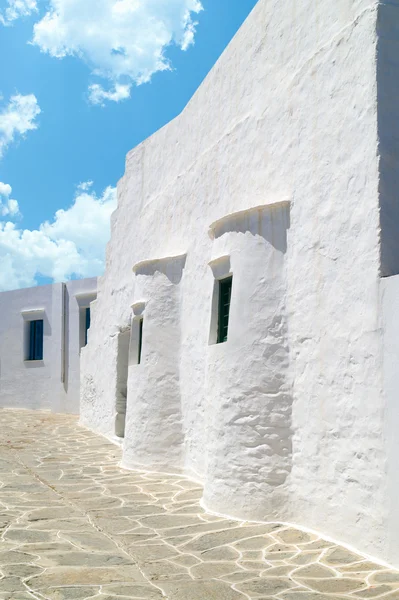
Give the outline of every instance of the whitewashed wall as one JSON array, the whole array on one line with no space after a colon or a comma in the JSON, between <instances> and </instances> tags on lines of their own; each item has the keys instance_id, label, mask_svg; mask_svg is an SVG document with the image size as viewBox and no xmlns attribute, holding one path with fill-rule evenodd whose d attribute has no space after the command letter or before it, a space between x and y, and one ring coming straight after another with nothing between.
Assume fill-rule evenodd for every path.
<instances>
[{"instance_id":1,"label":"whitewashed wall","mask_svg":"<svg viewBox=\"0 0 399 600\"><path fill-rule=\"evenodd\" d=\"M204 502L208 508L240 518L290 521L313 528L399 566L399 547L390 543L391 504L388 476L379 272L394 273L397 264L391 228L379 221L380 202L392 202L392 182L379 167L379 133L388 142L388 130L382 129L384 105L379 111L377 78L395 45L384 44L386 53L377 55L377 26L381 41L384 33L384 6L373 0L339 0L331 2L261 0L182 114L127 155L125 175L118 185L118 208L113 217L105 275L100 281L89 346L82 353L81 422L111 438L115 433L118 335L131 326L132 305L144 304L143 365L129 367L124 466L144 466L163 469L183 472L205 483ZM210 344L215 267L222 256L228 257L233 275L232 319L229 342L217 347ZM181 255L186 257L179 284L168 283L161 263ZM399 16L396 1L390 5L389 35L396 35ZM131 269L145 260L157 265L153 275L139 275ZM173 350L160 342L173 323ZM290 215L273 220L273 214L283 203ZM250 220L254 207L260 211L260 226ZM390 194L378 196L385 182ZM391 159L396 162L396 137ZM162 381L163 368L171 385ZM275 244L286 237L286 246Z\"/></svg>"},{"instance_id":2,"label":"whitewashed wall","mask_svg":"<svg viewBox=\"0 0 399 600\"><path fill-rule=\"evenodd\" d=\"M84 323L80 317L80 308L88 305L96 296L96 278L88 279L5 292L0 293L0 407L8 407L34 409L48 409L56 412L79 413L80 358L80 350L82 343L82 333L81 328ZM44 319L43 361L26 361L26 329L28 320Z\"/></svg>"},{"instance_id":3,"label":"whitewashed wall","mask_svg":"<svg viewBox=\"0 0 399 600\"><path fill-rule=\"evenodd\" d=\"M399 447L399 275L390 277L381 280L381 294L382 324L384 339L383 371L385 398L385 426L381 434L386 440L386 471L387 475L388 521L386 526L387 540L387 553L395 558L395 564L398 564L399 546L399 471L398 467Z\"/></svg>"},{"instance_id":4,"label":"whitewashed wall","mask_svg":"<svg viewBox=\"0 0 399 600\"><path fill-rule=\"evenodd\" d=\"M60 283L53 286L43 286L35 288L0 293L0 370L0 406L7 407L42 409L51 409L52 398L58 393L61 375L61 358L55 347L60 335L60 323L53 323L53 306L61 306L62 298L62 287ZM35 314L35 318L43 318L44 326L43 361L39 363L26 361L25 336L25 322ZM28 314L24 317L23 311L35 311L40 310L40 312ZM54 382L56 386L54 391Z\"/></svg>"}]
</instances>

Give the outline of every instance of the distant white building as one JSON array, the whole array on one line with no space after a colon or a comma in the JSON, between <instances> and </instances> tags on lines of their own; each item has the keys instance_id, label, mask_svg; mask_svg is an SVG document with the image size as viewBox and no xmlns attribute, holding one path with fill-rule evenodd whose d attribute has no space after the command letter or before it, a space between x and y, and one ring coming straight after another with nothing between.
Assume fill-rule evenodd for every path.
<instances>
[{"instance_id":1,"label":"distant white building","mask_svg":"<svg viewBox=\"0 0 399 600\"><path fill-rule=\"evenodd\" d=\"M127 155L125 175L118 184L118 207L113 216L105 276L100 281L88 346L82 352L81 423L108 436L122 435L124 467L184 473L204 483L204 504L211 510L245 519L282 520L313 528L399 566L399 102L399 1L384 3L377 0L280 2L261 0L182 114Z\"/></svg>"},{"instance_id":2,"label":"distant white building","mask_svg":"<svg viewBox=\"0 0 399 600\"><path fill-rule=\"evenodd\" d=\"M79 413L80 350L87 344L87 331L90 325L90 302L96 298L97 279L93 278L0 293L0 407L43 409L66 413Z\"/></svg>"}]
</instances>

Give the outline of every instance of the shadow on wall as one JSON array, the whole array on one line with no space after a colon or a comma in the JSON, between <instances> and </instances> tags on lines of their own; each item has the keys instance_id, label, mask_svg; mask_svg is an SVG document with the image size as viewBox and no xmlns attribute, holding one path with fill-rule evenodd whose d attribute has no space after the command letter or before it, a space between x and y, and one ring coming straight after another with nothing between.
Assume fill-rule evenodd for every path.
<instances>
[{"instance_id":1,"label":"shadow on wall","mask_svg":"<svg viewBox=\"0 0 399 600\"><path fill-rule=\"evenodd\" d=\"M65 283L63 287L64 288L63 293L64 294L63 301L63 320L64 318L63 327L63 355L62 360L63 364L62 366L63 372L62 376L64 389L66 393L68 393L69 381L69 364L70 342L70 299L69 292Z\"/></svg>"},{"instance_id":2,"label":"shadow on wall","mask_svg":"<svg viewBox=\"0 0 399 600\"><path fill-rule=\"evenodd\" d=\"M389 3L379 3L378 8L377 78L378 126L380 161L380 182L379 186L380 202L381 251L381 276L391 276L399 273L399 204L397 195L399 187L399 23L399 0L393 0Z\"/></svg>"},{"instance_id":3,"label":"shadow on wall","mask_svg":"<svg viewBox=\"0 0 399 600\"><path fill-rule=\"evenodd\" d=\"M115 435L120 438L123 438L125 434L125 424L127 404L128 369L129 363L129 348L131 332L131 327L123 329L118 332L117 354L116 404L115 405L116 414L115 423Z\"/></svg>"}]
</instances>

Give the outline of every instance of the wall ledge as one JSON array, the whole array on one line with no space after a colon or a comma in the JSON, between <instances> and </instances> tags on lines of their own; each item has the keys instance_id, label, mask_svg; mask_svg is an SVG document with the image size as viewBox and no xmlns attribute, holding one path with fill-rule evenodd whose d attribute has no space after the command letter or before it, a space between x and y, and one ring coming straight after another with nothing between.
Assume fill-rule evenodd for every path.
<instances>
[{"instance_id":1,"label":"wall ledge","mask_svg":"<svg viewBox=\"0 0 399 600\"><path fill-rule=\"evenodd\" d=\"M140 270L150 267L154 267L176 261L182 261L186 259L187 253L172 255L158 258L150 259L143 260L135 264L132 269L135 274L139 274Z\"/></svg>"},{"instance_id":2,"label":"wall ledge","mask_svg":"<svg viewBox=\"0 0 399 600\"><path fill-rule=\"evenodd\" d=\"M231 219L231 221L243 221L248 218L259 212L273 211L274 209L285 208L283 207L289 208L291 204L291 199L282 199L284 200L264 205L260 205L225 215L211 224L208 232L209 236L213 241L217 236L217 230L222 227L227 225Z\"/></svg>"},{"instance_id":3,"label":"wall ledge","mask_svg":"<svg viewBox=\"0 0 399 600\"><path fill-rule=\"evenodd\" d=\"M21 310L21 315L25 318L38 317L43 316L45 313L45 308L35 308L31 309Z\"/></svg>"}]
</instances>

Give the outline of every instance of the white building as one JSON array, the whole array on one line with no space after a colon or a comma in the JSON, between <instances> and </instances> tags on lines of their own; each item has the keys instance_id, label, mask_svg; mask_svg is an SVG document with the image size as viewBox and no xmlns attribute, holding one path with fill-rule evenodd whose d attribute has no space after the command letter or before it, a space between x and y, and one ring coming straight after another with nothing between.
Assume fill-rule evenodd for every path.
<instances>
[{"instance_id":1,"label":"white building","mask_svg":"<svg viewBox=\"0 0 399 600\"><path fill-rule=\"evenodd\" d=\"M66 413L79 413L80 350L87 343L87 330L90 324L90 302L96 298L97 279L93 278L0 293L0 407L43 409Z\"/></svg>"},{"instance_id":2,"label":"white building","mask_svg":"<svg viewBox=\"0 0 399 600\"><path fill-rule=\"evenodd\" d=\"M112 237L108 246L106 271L94 307L90 342L82 353L81 423L110 437L124 434L123 466L183 473L204 483L204 503L209 510L245 519L281 520L313 528L399 566L399 399L398 394L399 346L399 1L355 0L283 2L261 0L181 115L128 154L125 174L118 186L118 207L112 218Z\"/></svg>"},{"instance_id":3,"label":"white building","mask_svg":"<svg viewBox=\"0 0 399 600\"><path fill-rule=\"evenodd\" d=\"M182 473L204 483L204 506L213 511L244 519L289 522L311 528L399 566L399 180L399 0L338 0L331 2L261 0L182 114L127 155L125 174L118 186L118 208L114 214L104 277L98 281L98 299L93 302L89 344L81 351L81 423L113 439L122 438L124 467ZM0 405L77 412L79 350L85 344L86 310L96 294L95 279L0 294Z\"/></svg>"}]
</instances>

